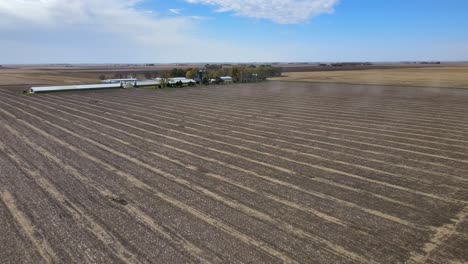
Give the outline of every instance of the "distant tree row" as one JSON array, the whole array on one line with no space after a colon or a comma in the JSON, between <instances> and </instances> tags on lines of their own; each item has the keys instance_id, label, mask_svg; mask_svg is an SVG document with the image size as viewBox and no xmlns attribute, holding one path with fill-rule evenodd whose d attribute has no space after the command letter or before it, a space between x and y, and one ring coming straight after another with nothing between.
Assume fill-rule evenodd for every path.
<instances>
[{"instance_id":1,"label":"distant tree row","mask_svg":"<svg viewBox=\"0 0 468 264\"><path fill-rule=\"evenodd\" d=\"M231 75L235 82L244 82L263 81L271 77L277 77L281 76L282 72L281 68L274 67L270 65L261 65L259 66L252 65L248 66L233 66L231 70Z\"/></svg>"},{"instance_id":2,"label":"distant tree row","mask_svg":"<svg viewBox=\"0 0 468 264\"><path fill-rule=\"evenodd\" d=\"M213 64L208 64L202 69L203 73L203 77L209 80L212 79L218 79L223 76L229 76L233 77L234 82L244 82L261 81L265 80L270 77L276 77L281 76L282 71L281 68L270 66L272 65L251 65L229 66ZM179 68L175 68L165 74L159 74L158 78L159 77L165 77L169 78L178 77L184 77L190 79L197 79L198 77L199 68L191 68L185 69Z\"/></svg>"}]
</instances>

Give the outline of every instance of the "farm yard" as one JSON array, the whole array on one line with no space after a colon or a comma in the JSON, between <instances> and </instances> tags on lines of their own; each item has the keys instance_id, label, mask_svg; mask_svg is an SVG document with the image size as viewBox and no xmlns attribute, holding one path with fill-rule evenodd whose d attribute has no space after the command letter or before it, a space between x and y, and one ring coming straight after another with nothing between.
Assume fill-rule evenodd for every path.
<instances>
[{"instance_id":1,"label":"farm yard","mask_svg":"<svg viewBox=\"0 0 468 264\"><path fill-rule=\"evenodd\" d=\"M258 84L246 84L157 90L137 89L19 95L17 89L0 87L0 263L200 263L468 263L468 91L459 89L416 88L286 82L265 82Z\"/></svg>"}]
</instances>

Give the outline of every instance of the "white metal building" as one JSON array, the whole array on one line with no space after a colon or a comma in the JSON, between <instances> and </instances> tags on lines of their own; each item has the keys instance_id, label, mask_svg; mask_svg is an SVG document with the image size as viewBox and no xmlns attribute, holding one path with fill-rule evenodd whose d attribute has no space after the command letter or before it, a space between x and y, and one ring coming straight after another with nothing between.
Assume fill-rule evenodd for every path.
<instances>
[{"instance_id":1,"label":"white metal building","mask_svg":"<svg viewBox=\"0 0 468 264\"><path fill-rule=\"evenodd\" d=\"M219 78L221 79L226 83L231 83L233 82L233 78L229 76L223 76Z\"/></svg>"}]
</instances>

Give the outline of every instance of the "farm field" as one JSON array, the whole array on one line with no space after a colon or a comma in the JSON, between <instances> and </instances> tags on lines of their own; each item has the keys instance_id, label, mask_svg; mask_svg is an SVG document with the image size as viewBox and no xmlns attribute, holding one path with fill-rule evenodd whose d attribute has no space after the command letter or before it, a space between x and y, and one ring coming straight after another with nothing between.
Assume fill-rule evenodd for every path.
<instances>
[{"instance_id":1,"label":"farm field","mask_svg":"<svg viewBox=\"0 0 468 264\"><path fill-rule=\"evenodd\" d=\"M147 66L141 65L76 65L62 66L40 65L15 65L4 67L0 67L0 86L27 85L69 85L76 84L97 83L101 81L99 79L102 74L107 78L119 78L115 75L122 74L122 77L133 77L142 79L146 78L144 74L148 72L152 73L157 72L169 71L174 68L204 68L205 64L178 65L172 64L164 65ZM337 71L339 68L338 74L347 71L352 71L347 76L352 76L360 73L364 69L373 69L379 72L383 70L399 69L399 71L406 72L406 70L416 70L422 67L429 68L444 68L446 72L451 72L458 67L414 64L396 64L381 64L359 67L319 67L318 65L300 64L296 65L284 64L279 64L274 66L281 68L286 76L285 80L294 80L299 78L307 81L309 76L321 76L322 72L326 76L330 75L330 71ZM453 76L446 76L452 79ZM464 77L466 81L466 71ZM316 73L313 75L309 74Z\"/></svg>"},{"instance_id":2,"label":"farm field","mask_svg":"<svg viewBox=\"0 0 468 264\"><path fill-rule=\"evenodd\" d=\"M20 95L19 88L0 87L0 258L1 263L245 263L468 263L468 91L461 89L416 88L293 82L265 82L258 84L231 85L159 90L138 89Z\"/></svg>"},{"instance_id":3,"label":"farm field","mask_svg":"<svg viewBox=\"0 0 468 264\"><path fill-rule=\"evenodd\" d=\"M77 71L64 71L56 69L48 69L26 68L22 68L20 69L0 69L0 85L6 87L13 85L63 85L72 84L91 83L95 83L99 82L99 73L81 73Z\"/></svg>"},{"instance_id":4,"label":"farm field","mask_svg":"<svg viewBox=\"0 0 468 264\"><path fill-rule=\"evenodd\" d=\"M334 71L300 72L285 72L283 77L272 78L272 80L289 81L298 81L334 83L355 84L385 85L402 86L435 87L468 88L468 65L463 65L432 67L395 68L393 69L377 69L353 71Z\"/></svg>"},{"instance_id":5,"label":"farm field","mask_svg":"<svg viewBox=\"0 0 468 264\"><path fill-rule=\"evenodd\" d=\"M0 86L25 85L63 85L93 83L98 83L100 82L99 78L102 73L108 78L116 78L115 74L121 73L125 76L131 76L144 79L143 72L166 71L176 67L181 68L195 67L198 65L188 66L165 65L153 66L113 66L109 65L97 66L83 66L75 65L67 67L63 66L32 66L17 66L8 68L0 68Z\"/></svg>"}]
</instances>

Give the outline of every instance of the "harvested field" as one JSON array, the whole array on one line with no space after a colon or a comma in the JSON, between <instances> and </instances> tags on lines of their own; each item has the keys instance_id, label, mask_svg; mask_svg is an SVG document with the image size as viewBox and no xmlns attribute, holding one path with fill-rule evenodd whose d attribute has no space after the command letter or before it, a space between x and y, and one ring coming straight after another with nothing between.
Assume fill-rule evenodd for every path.
<instances>
[{"instance_id":1,"label":"harvested field","mask_svg":"<svg viewBox=\"0 0 468 264\"><path fill-rule=\"evenodd\" d=\"M17 89L0 87L0 263L155 263L227 263L468 263L468 90L442 89L275 82L257 84L156 90L140 89L25 95L17 95Z\"/></svg>"},{"instance_id":2,"label":"harvested field","mask_svg":"<svg viewBox=\"0 0 468 264\"><path fill-rule=\"evenodd\" d=\"M136 78L144 78L144 72L155 72L168 71L175 67L182 68L196 67L198 65L190 66L162 65L158 66L113 66L85 66L73 65L75 66L64 67L42 66L20 66L13 68L0 68L0 86L21 85L59 85L91 83L96 83L100 82L99 77L103 74L107 78L121 78L114 75L117 74L122 74L122 77L132 76Z\"/></svg>"},{"instance_id":3,"label":"harvested field","mask_svg":"<svg viewBox=\"0 0 468 264\"><path fill-rule=\"evenodd\" d=\"M434 87L468 88L468 66L464 65L456 66L422 67L387 69L379 69L348 71L327 71L305 72L289 72L283 73L284 77L273 78L272 80L289 81L337 83L352 84L386 85L401 86Z\"/></svg>"}]
</instances>

